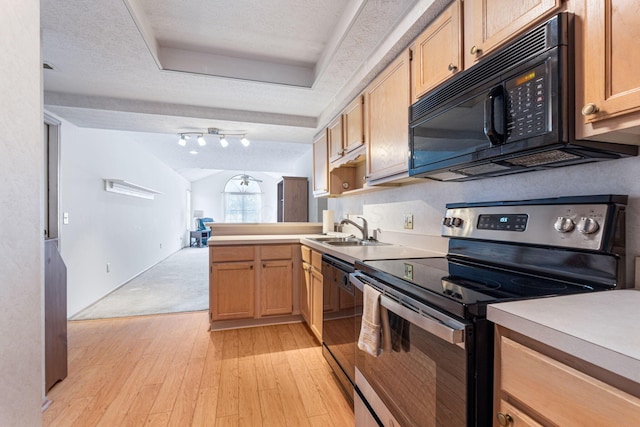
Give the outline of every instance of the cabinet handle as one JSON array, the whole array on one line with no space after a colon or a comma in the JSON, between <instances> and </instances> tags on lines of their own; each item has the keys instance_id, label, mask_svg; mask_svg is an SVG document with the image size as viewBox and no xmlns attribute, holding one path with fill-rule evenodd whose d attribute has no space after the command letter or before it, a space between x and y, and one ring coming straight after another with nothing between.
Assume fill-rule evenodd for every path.
<instances>
[{"instance_id":1,"label":"cabinet handle","mask_svg":"<svg viewBox=\"0 0 640 427\"><path fill-rule=\"evenodd\" d=\"M252 270L253 270L253 265L250 265L249 269Z\"/></svg>"},{"instance_id":2,"label":"cabinet handle","mask_svg":"<svg viewBox=\"0 0 640 427\"><path fill-rule=\"evenodd\" d=\"M592 115L600 111L596 104L592 103L588 103L582 108L581 112L583 116L587 116Z\"/></svg>"},{"instance_id":3,"label":"cabinet handle","mask_svg":"<svg viewBox=\"0 0 640 427\"><path fill-rule=\"evenodd\" d=\"M505 427L512 423L513 423L513 418L508 414L509 413L505 414L501 412L497 412L497 418L498 422L501 426Z\"/></svg>"},{"instance_id":4,"label":"cabinet handle","mask_svg":"<svg viewBox=\"0 0 640 427\"><path fill-rule=\"evenodd\" d=\"M457 70L458 67L452 63L451 62L448 66L448 70L452 72L456 70Z\"/></svg>"},{"instance_id":5,"label":"cabinet handle","mask_svg":"<svg viewBox=\"0 0 640 427\"><path fill-rule=\"evenodd\" d=\"M482 50L475 45L471 47L470 52L473 55L477 55L481 54Z\"/></svg>"}]
</instances>

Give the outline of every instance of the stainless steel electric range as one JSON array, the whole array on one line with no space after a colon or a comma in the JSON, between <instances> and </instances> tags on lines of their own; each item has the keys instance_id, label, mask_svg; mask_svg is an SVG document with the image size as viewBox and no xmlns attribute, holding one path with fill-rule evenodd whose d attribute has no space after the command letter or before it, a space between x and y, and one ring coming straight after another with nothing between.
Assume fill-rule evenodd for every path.
<instances>
[{"instance_id":1,"label":"stainless steel electric range","mask_svg":"<svg viewBox=\"0 0 640 427\"><path fill-rule=\"evenodd\" d=\"M369 285L381 292L381 306L390 326L391 346L378 357L356 350L356 425L445 426L488 426L492 424L493 326L485 317L488 303L588 292L603 291L624 287L625 215L626 196L600 195L517 201L448 204L442 224L442 235L450 238L448 254L441 258L410 259L357 262L350 278L352 284L361 289Z\"/></svg>"}]
</instances>

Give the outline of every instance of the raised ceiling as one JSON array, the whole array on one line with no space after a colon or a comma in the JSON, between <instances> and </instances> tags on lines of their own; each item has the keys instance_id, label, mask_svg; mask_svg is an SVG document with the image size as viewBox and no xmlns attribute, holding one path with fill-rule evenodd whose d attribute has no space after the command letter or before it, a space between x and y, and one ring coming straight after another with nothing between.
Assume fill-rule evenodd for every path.
<instances>
[{"instance_id":1,"label":"raised ceiling","mask_svg":"<svg viewBox=\"0 0 640 427\"><path fill-rule=\"evenodd\" d=\"M44 100L46 109L81 127L140 132L139 140L170 166L192 179L189 168L247 170L247 156L261 155L260 170L276 171L283 158L290 160L304 155L316 132L367 84L450 0L233 0L41 0L42 60L55 68L44 72ZM211 127L246 130L252 144L245 152L221 154L217 148L186 158L176 142L179 132L204 131Z\"/></svg>"}]
</instances>

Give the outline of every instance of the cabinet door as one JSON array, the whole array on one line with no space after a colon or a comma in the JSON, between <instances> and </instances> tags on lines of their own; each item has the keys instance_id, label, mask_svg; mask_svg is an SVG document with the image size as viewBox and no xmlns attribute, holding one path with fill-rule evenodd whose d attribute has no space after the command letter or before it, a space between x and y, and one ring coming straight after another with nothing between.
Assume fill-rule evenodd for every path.
<instances>
[{"instance_id":1,"label":"cabinet door","mask_svg":"<svg viewBox=\"0 0 640 427\"><path fill-rule=\"evenodd\" d=\"M640 74L636 69L640 61L640 51L635 46L640 37L640 3L636 0L620 0L614 1L588 0L584 23L585 69L584 79L585 91L585 105L581 105L585 123L594 122L631 112L640 110Z\"/></svg>"},{"instance_id":2,"label":"cabinet door","mask_svg":"<svg viewBox=\"0 0 640 427\"><path fill-rule=\"evenodd\" d=\"M255 274L253 262L231 262L229 263L215 263L211 265L210 288L210 314L213 321L218 320L254 318L254 306Z\"/></svg>"},{"instance_id":3,"label":"cabinet door","mask_svg":"<svg viewBox=\"0 0 640 427\"><path fill-rule=\"evenodd\" d=\"M291 260L279 260L277 261L265 261L261 263L260 279L261 285L260 289L261 309L261 316L275 315L291 314L293 310L292 300L293 264Z\"/></svg>"},{"instance_id":4,"label":"cabinet door","mask_svg":"<svg viewBox=\"0 0 640 427\"><path fill-rule=\"evenodd\" d=\"M344 153L343 148L343 125L342 116L338 116L335 120L330 123L327 128L328 148L328 152L329 162L333 162L340 159Z\"/></svg>"},{"instance_id":5,"label":"cabinet door","mask_svg":"<svg viewBox=\"0 0 640 427\"><path fill-rule=\"evenodd\" d=\"M312 268L310 271L311 288L311 297L310 328L319 341L322 342L322 331L323 309L323 275L317 270Z\"/></svg>"},{"instance_id":6,"label":"cabinet door","mask_svg":"<svg viewBox=\"0 0 640 427\"><path fill-rule=\"evenodd\" d=\"M366 131L368 140L367 149L367 180L373 180L403 173L408 170L408 108L410 104L410 50L406 50L377 77L365 91L365 111Z\"/></svg>"},{"instance_id":7,"label":"cabinet door","mask_svg":"<svg viewBox=\"0 0 640 427\"><path fill-rule=\"evenodd\" d=\"M457 0L446 9L416 40L413 47L412 72L413 82L412 89L414 102L428 91L444 81L463 68L463 49L462 42L461 9L460 2Z\"/></svg>"},{"instance_id":8,"label":"cabinet door","mask_svg":"<svg viewBox=\"0 0 640 427\"><path fill-rule=\"evenodd\" d=\"M302 316L309 326L311 322L310 318L311 298L311 265L305 262L302 266L301 273L300 301L300 312Z\"/></svg>"},{"instance_id":9,"label":"cabinet door","mask_svg":"<svg viewBox=\"0 0 640 427\"><path fill-rule=\"evenodd\" d=\"M351 152L364 144L364 133L363 110L364 96L359 96L343 111L343 117L344 139L343 144L345 153Z\"/></svg>"},{"instance_id":10,"label":"cabinet door","mask_svg":"<svg viewBox=\"0 0 640 427\"><path fill-rule=\"evenodd\" d=\"M560 8L562 0L474 0L465 2L465 48L466 52L465 59L466 68L470 66L503 42L512 36L539 22Z\"/></svg>"},{"instance_id":11,"label":"cabinet door","mask_svg":"<svg viewBox=\"0 0 640 427\"><path fill-rule=\"evenodd\" d=\"M329 191L328 157L327 140L326 132L324 132L313 142L313 154L314 162L313 175L314 179L313 188L313 192L315 197L328 195Z\"/></svg>"}]
</instances>

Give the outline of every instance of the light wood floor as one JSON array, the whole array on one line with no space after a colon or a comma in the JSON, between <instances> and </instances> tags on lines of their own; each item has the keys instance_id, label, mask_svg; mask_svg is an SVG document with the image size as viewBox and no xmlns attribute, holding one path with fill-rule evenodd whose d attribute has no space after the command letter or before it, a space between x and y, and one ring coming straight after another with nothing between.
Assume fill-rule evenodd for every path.
<instances>
[{"instance_id":1,"label":"light wood floor","mask_svg":"<svg viewBox=\"0 0 640 427\"><path fill-rule=\"evenodd\" d=\"M69 376L49 392L48 397L53 402L43 414L43 426L296 426L354 426L353 413L322 356L320 348L303 323L213 332L208 332L207 312L196 312L131 318L70 322L68 330L69 350Z\"/></svg>"}]
</instances>

